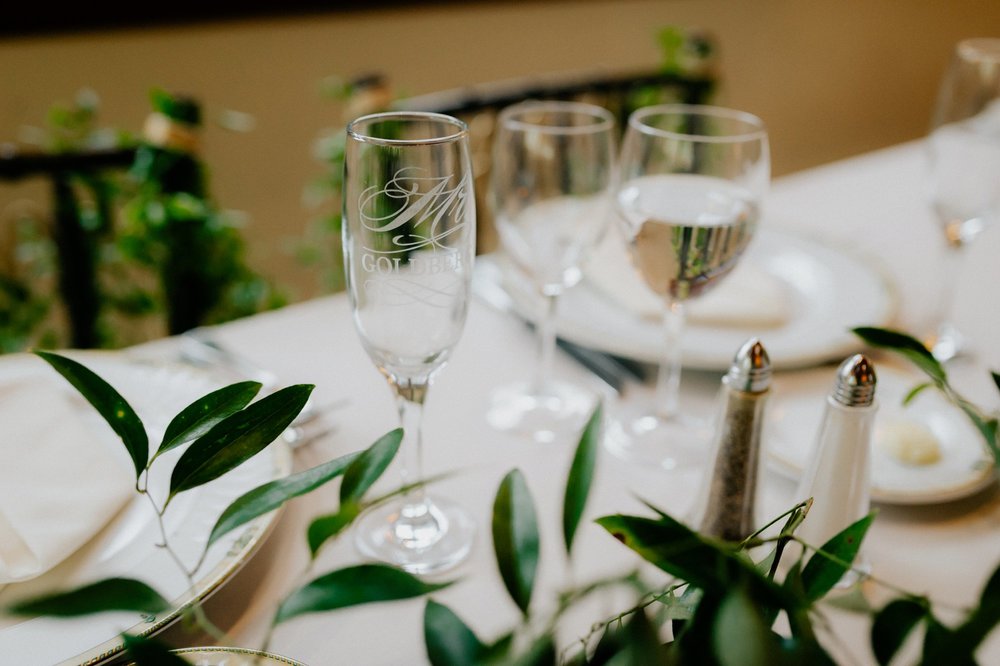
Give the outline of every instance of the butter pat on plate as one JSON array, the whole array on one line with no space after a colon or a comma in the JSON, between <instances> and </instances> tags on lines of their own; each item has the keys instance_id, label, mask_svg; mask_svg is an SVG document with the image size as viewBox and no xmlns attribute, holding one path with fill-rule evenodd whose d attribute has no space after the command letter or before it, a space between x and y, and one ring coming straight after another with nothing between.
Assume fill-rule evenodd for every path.
<instances>
[{"instance_id":1,"label":"butter pat on plate","mask_svg":"<svg viewBox=\"0 0 1000 666\"><path fill-rule=\"evenodd\" d=\"M941 445L934 433L924 424L908 419L895 418L887 421L876 428L875 437L875 444L890 457L905 465L922 466L934 464L940 461L942 456Z\"/></svg>"}]
</instances>

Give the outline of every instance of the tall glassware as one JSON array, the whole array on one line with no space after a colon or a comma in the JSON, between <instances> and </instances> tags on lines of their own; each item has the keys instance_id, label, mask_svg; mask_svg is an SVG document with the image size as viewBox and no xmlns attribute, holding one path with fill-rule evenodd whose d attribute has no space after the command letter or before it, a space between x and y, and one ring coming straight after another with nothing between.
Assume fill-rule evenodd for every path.
<instances>
[{"instance_id":1,"label":"tall glassware","mask_svg":"<svg viewBox=\"0 0 1000 666\"><path fill-rule=\"evenodd\" d=\"M430 384L460 338L466 317L475 249L475 211L467 129L463 122L441 114L403 112L368 115L355 120L347 126L343 238L347 283L354 322L365 349L394 392L405 434L401 450L404 483L421 480L422 410ZM431 497L418 488L396 502L383 505L362 516L356 528L356 543L362 553L417 573L437 572L461 561L470 551L475 526L465 509L447 500Z\"/></svg>"},{"instance_id":2,"label":"tall glassware","mask_svg":"<svg viewBox=\"0 0 1000 666\"><path fill-rule=\"evenodd\" d=\"M536 102L517 104L502 111L498 119L491 174L491 197L496 227L504 250L532 283L543 306L537 325L539 352L534 378L496 390L487 418L494 427L524 435L541 442L561 440L578 435L594 405L597 395L583 388L552 377L552 363L555 346L555 316L558 296L582 278L580 263L606 229L614 174L615 135L613 115L605 109L589 104L562 101Z\"/></svg>"},{"instance_id":3,"label":"tall glassware","mask_svg":"<svg viewBox=\"0 0 1000 666\"><path fill-rule=\"evenodd\" d=\"M942 81L927 143L929 166L931 204L944 232L948 246L949 265L939 272L943 277L942 299L937 314L936 331L929 342L935 356L942 361L950 359L962 350L963 338L950 321L960 257L965 246L1000 215L1000 39L966 39L957 44L949 67Z\"/></svg>"},{"instance_id":4,"label":"tall glassware","mask_svg":"<svg viewBox=\"0 0 1000 666\"><path fill-rule=\"evenodd\" d=\"M679 400L684 303L716 285L732 271L756 231L761 201L770 181L769 138L761 120L748 113L710 106L663 105L639 109L630 116L622 148L621 179L616 198L617 217L628 244L631 261L648 286L663 299L664 352L653 403L632 412L620 413L608 424L607 447L623 458L672 468L698 464L706 458L711 425L680 410Z\"/></svg>"}]
</instances>

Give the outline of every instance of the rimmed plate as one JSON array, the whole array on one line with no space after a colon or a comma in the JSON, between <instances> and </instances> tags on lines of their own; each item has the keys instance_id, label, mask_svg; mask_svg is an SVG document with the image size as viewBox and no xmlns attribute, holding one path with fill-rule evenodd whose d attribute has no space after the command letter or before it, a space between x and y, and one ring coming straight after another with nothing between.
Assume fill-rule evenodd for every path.
<instances>
[{"instance_id":1,"label":"rimmed plate","mask_svg":"<svg viewBox=\"0 0 1000 666\"><path fill-rule=\"evenodd\" d=\"M686 368L720 371L727 369L736 351L750 336L761 336L777 369L805 367L838 358L852 351L857 343L848 330L857 325L887 325L892 319L896 306L893 288L875 266L866 259L816 240L784 231L763 228L738 266L716 289L689 304L690 317L684 334L682 356ZM584 280L561 296L557 321L558 334L572 342L632 359L659 363L663 352L663 334L654 297L631 270L623 243L617 234L610 233L586 268ZM502 256L480 258L477 279L501 279L520 314L534 321L540 307L527 279L513 268Z\"/></svg>"},{"instance_id":2,"label":"rimmed plate","mask_svg":"<svg viewBox=\"0 0 1000 666\"><path fill-rule=\"evenodd\" d=\"M205 647L201 648L186 648L173 651L194 665L192 666L306 666L301 663L282 656L253 650L224 647Z\"/></svg>"},{"instance_id":3,"label":"rimmed plate","mask_svg":"<svg viewBox=\"0 0 1000 666\"><path fill-rule=\"evenodd\" d=\"M185 605L206 598L249 560L278 514L265 515L230 533L213 545L192 586L164 550L156 546L160 535L147 500L137 494L100 533L68 559L36 579L0 588L0 603L78 585L109 576L135 577L150 584L172 603L169 611L153 616L115 612L74 619L0 617L0 653L4 661L22 666L61 664L92 665L112 659L122 651L121 632L143 635L155 634L177 619ZM182 365L139 362L114 353L92 352L72 354L118 389L142 418L153 442L157 440L171 417L196 398L222 385L206 373ZM235 499L252 488L290 473L291 456L286 444L279 439L259 455L215 481L177 496L164 516L170 543L187 564L196 561L218 516ZM24 379L68 385L40 359L25 354L0 358L0 381ZM162 497L168 486L171 463L182 452L176 449L155 465L149 481L150 492Z\"/></svg>"},{"instance_id":4,"label":"rimmed plate","mask_svg":"<svg viewBox=\"0 0 1000 666\"><path fill-rule=\"evenodd\" d=\"M871 495L874 502L899 505L935 504L959 499L980 491L996 480L997 474L980 434L962 412L934 390L923 391L908 408L901 405L903 396L923 379L918 375L899 371L887 366L877 366L876 370L878 409L873 437L871 464ZM779 376L774 383L763 435L770 465L776 471L796 481L811 457L827 394L835 381L833 369L826 373L815 371ZM939 444L940 458L937 462L925 465L906 464L890 454L883 444L883 438L900 423L917 424L927 429Z\"/></svg>"}]
</instances>

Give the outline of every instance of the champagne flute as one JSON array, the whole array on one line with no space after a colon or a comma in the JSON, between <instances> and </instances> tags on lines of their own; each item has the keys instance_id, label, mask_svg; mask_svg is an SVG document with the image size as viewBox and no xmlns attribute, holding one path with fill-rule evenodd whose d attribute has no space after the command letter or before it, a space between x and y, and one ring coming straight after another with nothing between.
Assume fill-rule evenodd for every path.
<instances>
[{"instance_id":1,"label":"champagne flute","mask_svg":"<svg viewBox=\"0 0 1000 666\"><path fill-rule=\"evenodd\" d=\"M762 198L768 186L770 174L768 137L762 121L749 113L709 106L673 104L642 108L631 114L623 143L620 182L616 198L617 217L627 242L632 263L651 290L663 299L664 351L653 404L617 414L609 422L606 447L624 459L671 468L695 466L706 456L711 424L681 411L679 401L684 304L717 284L731 272L755 233Z\"/></svg>"},{"instance_id":2,"label":"champagne flute","mask_svg":"<svg viewBox=\"0 0 1000 666\"><path fill-rule=\"evenodd\" d=\"M529 101L503 109L498 119L491 173L491 196L495 223L503 248L519 270L528 276L544 306L536 324L540 350L533 379L495 390L486 420L497 429L526 435L539 442L563 440L578 435L596 401L598 395L577 385L552 379L552 364L555 345L555 318L558 296L582 278L580 265L586 251L594 245L607 227L609 202L614 175L614 116L607 110L594 105L564 101Z\"/></svg>"},{"instance_id":3,"label":"champagne flute","mask_svg":"<svg viewBox=\"0 0 1000 666\"><path fill-rule=\"evenodd\" d=\"M403 481L407 485L421 480L422 413L429 386L458 341L466 319L475 246L475 209L466 124L447 115L411 112L392 112L363 116L347 125L343 239L347 284L354 323L366 351L395 394L405 438L401 444ZM476 525L463 507L442 498L433 498L418 487L397 501L375 507L359 519L354 539L363 555L392 563L414 573L433 573L457 564L469 553Z\"/></svg>"},{"instance_id":4,"label":"champagne flute","mask_svg":"<svg viewBox=\"0 0 1000 666\"><path fill-rule=\"evenodd\" d=\"M943 229L948 248L948 264L943 271L941 298L936 314L937 329L929 342L935 357L943 362L961 353L964 339L951 321L950 312L954 301L959 259L965 246L999 215L1000 203L1000 39L966 39L957 44L949 67L942 81L927 143L930 184L930 201L935 214Z\"/></svg>"}]
</instances>

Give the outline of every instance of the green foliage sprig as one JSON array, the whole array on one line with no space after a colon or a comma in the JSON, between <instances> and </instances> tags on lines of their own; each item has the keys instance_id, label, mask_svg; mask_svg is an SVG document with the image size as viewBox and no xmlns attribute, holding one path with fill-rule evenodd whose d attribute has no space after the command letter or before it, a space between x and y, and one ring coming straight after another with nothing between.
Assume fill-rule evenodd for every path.
<instances>
[{"instance_id":1,"label":"green foliage sprig","mask_svg":"<svg viewBox=\"0 0 1000 666\"><path fill-rule=\"evenodd\" d=\"M729 542L703 536L651 504L651 516L613 514L595 520L610 536L671 578L652 587L635 572L589 582L560 593L554 610L541 614L533 598L541 541L531 490L519 469L504 475L494 500L492 522L494 555L500 576L522 619L515 627L489 640L479 636L450 608L430 598L424 607L423 628L428 659L435 666L478 664L718 664L724 666L750 664L834 664L822 640L822 604L849 571L896 594L878 610L866 602L854 609L871 617L871 650L879 664L889 664L912 633L923 627L919 664L975 663L975 651L1000 623L1000 566L992 573L977 602L954 624L944 624L932 599L893 586L856 568L853 563L875 516L870 513L819 546L804 542L795 532L808 516L812 499L794 506L741 541ZM288 425L309 396L310 385L290 387L253 403L259 385L245 381L202 396L174 417L152 457L143 424L121 395L87 368L63 356L41 353L98 411L121 438L136 468L136 491L149 495L143 481L160 453L191 442L177 463L185 472L171 476L170 496L161 508L150 498L161 526L170 498L248 460ZM330 611L368 603L425 596L448 586L451 582L427 582L398 569L378 564L353 565L315 576L310 573L320 547L343 531L366 508L414 488L408 485L374 499L365 496L398 452L403 433L397 429L376 440L370 447L254 489L234 501L216 521L205 550L231 530L341 476L339 509L312 522L307 535L312 557L302 577L308 581L279 602L270 630L303 614ZM70 616L115 609L157 614L170 604L143 581L110 579L24 602L8 610L19 613ZM565 555L569 559L590 491L602 418L599 406L585 427L567 472L562 518ZM634 604L595 625L577 643L559 650L555 630L562 616L583 599L615 586L635 591ZM151 639L125 636L128 654L140 664L185 663ZM184 610L203 628L223 637L196 604ZM925 364L924 354L901 338L888 338L916 355ZM204 554L193 568L174 558L192 582ZM791 543L799 545L794 561L781 565ZM775 630L778 618L783 616L787 629ZM947 378L928 363L940 382ZM671 639L663 643L669 622ZM171 549L163 531L163 547Z\"/></svg>"},{"instance_id":2,"label":"green foliage sprig","mask_svg":"<svg viewBox=\"0 0 1000 666\"><path fill-rule=\"evenodd\" d=\"M215 390L189 404L170 421L158 447L151 453L148 433L139 416L118 391L86 366L68 357L47 352L36 352L92 405L122 441L135 469L135 491L148 499L158 525L162 546L192 585L212 546L231 531L342 476L342 507L350 507L340 526L341 530L366 508L427 483L412 484L375 499L366 499L366 493L392 462L403 436L399 428L378 439L372 446L254 488L234 500L219 516L196 563L189 565L173 550L163 520L174 496L210 482L254 457L281 435L304 406L314 387L310 385L289 386L254 401L262 386L258 382L242 382ZM348 567L317 576L289 594L277 608L264 647L275 627L302 614L332 610L370 602L410 598L445 588L450 582L430 584L394 567L375 564ZM111 577L76 588L21 601L5 609L12 614L72 617L115 610L155 615L171 607L161 594L142 580ZM139 664L187 663L151 638L124 635L127 654ZM163 452L186 446L173 467L167 496L162 503L149 492L147 478ZM197 601L182 609L182 615L220 642L227 638L211 621ZM307 578L320 545L340 530L327 532L313 548L313 558L302 577Z\"/></svg>"},{"instance_id":3,"label":"green foliage sprig","mask_svg":"<svg viewBox=\"0 0 1000 666\"><path fill-rule=\"evenodd\" d=\"M808 665L836 663L819 637L824 623L821 605L849 572L860 579L868 579L898 594L878 610L866 603L858 605L872 619L871 648L879 664L889 664L909 634L920 625L925 626L921 664L946 663L945 655L958 655L958 663L972 663L975 650L1000 622L1000 567L994 572L975 607L955 626L945 626L936 615L933 601L868 575L853 564L875 516L867 515L819 546L804 542L794 533L807 517L812 499L794 506L740 542L727 542L703 536L650 504L652 517L616 514L598 518L595 522L617 540L674 579L671 583L651 590L635 573L594 581L561 593L554 613L541 617L533 610L532 595L539 548L537 522L529 488L518 470L511 470L500 483L493 509L494 555L507 592L524 617L516 627L491 641L476 635L454 611L431 599L424 608L424 634L428 657L434 666L477 664L631 664ZM581 599L612 586L637 590L636 604L596 625L576 644L557 652L555 628L560 617ZM563 524L576 526L589 492L592 471L586 463L600 431L599 413L591 419L577 447L567 479ZM789 543L799 544L798 555L790 565L779 567ZM672 623L672 639L663 644L664 627ZM773 627L784 616L788 629L780 632ZM564 537L567 553L573 540L571 531Z\"/></svg>"},{"instance_id":4,"label":"green foliage sprig","mask_svg":"<svg viewBox=\"0 0 1000 666\"><path fill-rule=\"evenodd\" d=\"M1000 468L1000 424L998 411L990 412L969 401L953 388L949 381L946 369L923 343L906 333L889 329L873 327L859 327L852 330L854 334L871 346L888 350L898 354L905 358L927 375L929 381L918 384L911 389L904 398L904 405L910 403L917 395L930 388L936 389L967 416L982 436L987 448L993 456L996 466ZM994 371L990 373L994 384L1000 392L1000 374Z\"/></svg>"},{"instance_id":5,"label":"green foliage sprig","mask_svg":"<svg viewBox=\"0 0 1000 666\"><path fill-rule=\"evenodd\" d=\"M179 133L192 138L182 145L162 146L119 130L97 126L100 103L93 91L82 91L72 105L53 105L44 128L32 128L30 139L45 155L67 157L38 172L54 183L52 222L37 214L21 214L14 221L9 257L0 257L0 352L19 351L33 346L114 347L137 342L164 331L175 333L200 325L226 321L285 304L287 298L275 285L248 266L239 215L219 209L210 198L204 165L194 150L193 139L202 114L195 102L154 89L150 98L154 111L187 128ZM56 303L66 311L68 326L58 326ZM125 167L131 152L135 157L127 173ZM113 165L106 158L115 153Z\"/></svg>"}]
</instances>

